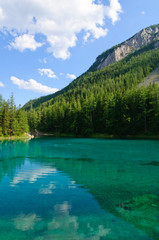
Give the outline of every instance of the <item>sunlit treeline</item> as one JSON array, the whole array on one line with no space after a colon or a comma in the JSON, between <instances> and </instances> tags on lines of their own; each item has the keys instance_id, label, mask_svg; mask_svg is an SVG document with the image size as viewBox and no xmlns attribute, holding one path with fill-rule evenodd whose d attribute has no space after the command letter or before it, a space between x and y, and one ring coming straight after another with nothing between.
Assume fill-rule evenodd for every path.
<instances>
[{"instance_id":1,"label":"sunlit treeline","mask_svg":"<svg viewBox=\"0 0 159 240\"><path fill-rule=\"evenodd\" d=\"M0 94L0 136L19 136L23 134L24 133L29 131L28 121L27 119L27 115L25 111L19 107L17 108L14 102L14 100L13 93L8 101L4 100Z\"/></svg>"}]
</instances>

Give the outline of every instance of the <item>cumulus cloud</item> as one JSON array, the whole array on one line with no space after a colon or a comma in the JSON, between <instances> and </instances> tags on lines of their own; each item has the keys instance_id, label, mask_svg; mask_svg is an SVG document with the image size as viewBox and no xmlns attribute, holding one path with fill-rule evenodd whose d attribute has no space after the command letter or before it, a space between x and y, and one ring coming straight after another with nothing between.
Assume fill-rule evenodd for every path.
<instances>
[{"instance_id":1,"label":"cumulus cloud","mask_svg":"<svg viewBox=\"0 0 159 240\"><path fill-rule=\"evenodd\" d=\"M15 38L14 42L11 43L9 47L9 48L13 48L18 50L22 52L26 49L30 49L31 51L35 51L37 48L42 46L43 44L44 43L40 43L36 42L33 35L25 34L22 35Z\"/></svg>"},{"instance_id":2,"label":"cumulus cloud","mask_svg":"<svg viewBox=\"0 0 159 240\"><path fill-rule=\"evenodd\" d=\"M76 77L74 74L71 74L67 73L66 77L69 79L73 80L77 78Z\"/></svg>"},{"instance_id":3,"label":"cumulus cloud","mask_svg":"<svg viewBox=\"0 0 159 240\"><path fill-rule=\"evenodd\" d=\"M45 68L41 69L39 68L38 70L40 75L43 76L45 75L50 78L57 78L57 77L54 72L50 69L43 69Z\"/></svg>"},{"instance_id":4,"label":"cumulus cloud","mask_svg":"<svg viewBox=\"0 0 159 240\"><path fill-rule=\"evenodd\" d=\"M0 87L4 87L4 85L1 81L0 83Z\"/></svg>"},{"instance_id":5,"label":"cumulus cloud","mask_svg":"<svg viewBox=\"0 0 159 240\"><path fill-rule=\"evenodd\" d=\"M122 8L118 0L110 0L110 6L106 7L105 9L105 13L108 17L112 19L112 23L115 24L115 22L119 20L120 19L119 15L120 17L120 13L122 13Z\"/></svg>"},{"instance_id":6,"label":"cumulus cloud","mask_svg":"<svg viewBox=\"0 0 159 240\"><path fill-rule=\"evenodd\" d=\"M70 1L62 0L25 0L21 1L17 0L0 0L0 31L6 31L11 34L13 39L10 47L23 51L28 48L33 51L42 46L45 43L38 42L34 39L38 34L42 35L48 48L47 50L52 53L55 58L67 59L70 55L69 48L76 46L78 34L82 33L85 42L89 39L97 39L106 35L108 31L105 23L106 17L111 19L113 24L119 20L119 16L122 10L119 0L109 0L109 5L103 5L100 1L96 2L93 0L68 0Z\"/></svg>"},{"instance_id":7,"label":"cumulus cloud","mask_svg":"<svg viewBox=\"0 0 159 240\"><path fill-rule=\"evenodd\" d=\"M58 89L49 87L41 84L42 83L39 83L35 80L34 79L30 79L27 81L21 80L23 79L17 79L19 78L13 76L10 78L13 83L14 84L18 86L20 90L21 89L32 90L32 91L41 93L45 94L49 94L54 93L58 91Z\"/></svg>"}]
</instances>

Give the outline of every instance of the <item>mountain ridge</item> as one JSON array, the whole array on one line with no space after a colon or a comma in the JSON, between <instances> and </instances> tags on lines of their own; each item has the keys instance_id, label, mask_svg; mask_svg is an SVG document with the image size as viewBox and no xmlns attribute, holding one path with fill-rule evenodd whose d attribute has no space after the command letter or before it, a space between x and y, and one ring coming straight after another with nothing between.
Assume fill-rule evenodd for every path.
<instances>
[{"instance_id":1,"label":"mountain ridge","mask_svg":"<svg viewBox=\"0 0 159 240\"><path fill-rule=\"evenodd\" d=\"M105 51L96 58L96 60L89 69L88 71L94 71L105 67L116 62L121 60L131 53L133 53L143 47L153 42L154 42L154 48L158 48L159 46L159 24L157 24L143 29L137 33L127 40Z\"/></svg>"}]
</instances>

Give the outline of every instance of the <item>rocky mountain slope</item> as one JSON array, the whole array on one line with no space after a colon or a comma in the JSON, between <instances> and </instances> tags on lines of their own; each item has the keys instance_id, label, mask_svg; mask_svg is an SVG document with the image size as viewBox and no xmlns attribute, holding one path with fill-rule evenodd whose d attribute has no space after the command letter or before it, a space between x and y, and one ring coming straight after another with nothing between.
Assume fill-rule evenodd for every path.
<instances>
[{"instance_id":1,"label":"rocky mountain slope","mask_svg":"<svg viewBox=\"0 0 159 240\"><path fill-rule=\"evenodd\" d=\"M103 68L109 65L121 60L131 53L133 53L137 50L142 49L140 48L144 47L149 44L154 43L154 48L158 48L159 46L159 23L158 25L154 25L144 29L139 32L129 39L122 43L104 52L100 55L97 58L94 64L90 67L89 71L95 71L95 70Z\"/></svg>"}]
</instances>

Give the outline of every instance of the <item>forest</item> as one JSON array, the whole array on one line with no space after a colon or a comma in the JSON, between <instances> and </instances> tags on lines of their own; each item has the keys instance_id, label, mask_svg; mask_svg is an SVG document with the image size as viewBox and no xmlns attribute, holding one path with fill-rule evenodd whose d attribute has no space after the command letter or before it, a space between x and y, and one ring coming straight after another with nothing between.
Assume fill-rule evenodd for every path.
<instances>
[{"instance_id":1,"label":"forest","mask_svg":"<svg viewBox=\"0 0 159 240\"><path fill-rule=\"evenodd\" d=\"M159 135L159 84L153 84L146 87L138 85L158 66L159 60L159 49L153 49L152 45L149 45L128 56L122 60L103 69L92 72L88 71L75 80L65 88L57 93L28 102L23 108L15 106L13 94L7 102L0 97L0 136L19 135L29 131L34 132L35 129L47 133L62 134L88 137L97 134L101 134L117 136L130 136L144 135Z\"/></svg>"},{"instance_id":2,"label":"forest","mask_svg":"<svg viewBox=\"0 0 159 240\"><path fill-rule=\"evenodd\" d=\"M24 133L29 131L29 127L27 118L27 114L20 106L17 108L14 102L14 97L12 93L11 96L9 100L5 101L0 94L0 137L7 136L5 137L12 136L22 136Z\"/></svg>"},{"instance_id":3,"label":"forest","mask_svg":"<svg viewBox=\"0 0 159 240\"><path fill-rule=\"evenodd\" d=\"M112 134L116 136L138 135L142 134L155 135L159 132L159 84L153 84L147 87L139 87L139 83L155 69L159 62L159 49L151 49L150 45L130 55L121 61L111 65L103 69L93 72L87 72L77 79L75 80L68 86L49 100L42 103L34 102L34 107L32 104L24 106L29 109L28 116L28 122L31 129L37 129L46 132L72 134L79 136L90 136L94 134Z\"/></svg>"}]
</instances>

